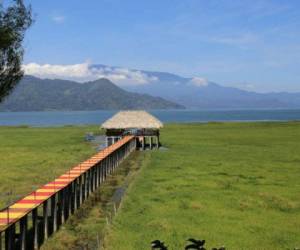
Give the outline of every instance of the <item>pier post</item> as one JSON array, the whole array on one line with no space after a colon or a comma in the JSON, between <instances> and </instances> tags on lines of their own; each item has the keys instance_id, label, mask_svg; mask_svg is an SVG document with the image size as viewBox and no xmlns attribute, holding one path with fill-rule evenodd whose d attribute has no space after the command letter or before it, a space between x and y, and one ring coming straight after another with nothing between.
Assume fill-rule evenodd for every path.
<instances>
[{"instance_id":1,"label":"pier post","mask_svg":"<svg viewBox=\"0 0 300 250\"><path fill-rule=\"evenodd\" d=\"M49 200L45 200L47 201L44 201L43 206L43 225L44 239L47 240L48 238L48 208Z\"/></svg>"},{"instance_id":2,"label":"pier post","mask_svg":"<svg viewBox=\"0 0 300 250\"><path fill-rule=\"evenodd\" d=\"M106 170L106 179L109 174L110 162L110 156L108 155L106 159L107 159Z\"/></svg>"},{"instance_id":3,"label":"pier post","mask_svg":"<svg viewBox=\"0 0 300 250\"><path fill-rule=\"evenodd\" d=\"M108 168L109 162L108 155L105 159L105 179L107 178L108 172Z\"/></svg>"},{"instance_id":4,"label":"pier post","mask_svg":"<svg viewBox=\"0 0 300 250\"><path fill-rule=\"evenodd\" d=\"M20 224L20 248L21 250L25 250L26 249L27 233L27 215L22 218L21 217Z\"/></svg>"},{"instance_id":5,"label":"pier post","mask_svg":"<svg viewBox=\"0 0 300 250\"><path fill-rule=\"evenodd\" d=\"M35 208L32 212L32 224L33 240L33 249L36 250L37 250L39 246L38 245L38 238L39 240L38 231L38 208Z\"/></svg>"},{"instance_id":6,"label":"pier post","mask_svg":"<svg viewBox=\"0 0 300 250\"><path fill-rule=\"evenodd\" d=\"M107 162L106 158L103 159L102 170L102 181L104 182L106 178L106 162Z\"/></svg>"},{"instance_id":7,"label":"pier post","mask_svg":"<svg viewBox=\"0 0 300 250\"><path fill-rule=\"evenodd\" d=\"M87 171L85 175L85 181L84 179L85 183L84 181L85 195L85 199L83 200L86 200L89 195L89 189L88 185L89 181L89 172Z\"/></svg>"},{"instance_id":8,"label":"pier post","mask_svg":"<svg viewBox=\"0 0 300 250\"><path fill-rule=\"evenodd\" d=\"M97 186L97 165L96 165L92 168L94 169L93 174L93 183L94 181L93 185L94 183L93 187L93 190L96 190Z\"/></svg>"},{"instance_id":9,"label":"pier post","mask_svg":"<svg viewBox=\"0 0 300 250\"><path fill-rule=\"evenodd\" d=\"M93 167L89 170L90 172L90 192L91 194L94 190L94 167Z\"/></svg>"},{"instance_id":10,"label":"pier post","mask_svg":"<svg viewBox=\"0 0 300 250\"><path fill-rule=\"evenodd\" d=\"M100 186L101 182L101 172L102 162L99 162L97 166L98 172L98 188Z\"/></svg>"},{"instance_id":11,"label":"pier post","mask_svg":"<svg viewBox=\"0 0 300 250\"><path fill-rule=\"evenodd\" d=\"M70 186L70 207L69 205L70 209L70 214L74 214L73 213L75 210L75 206L74 208L75 202L75 186L76 180L73 180Z\"/></svg>"},{"instance_id":12,"label":"pier post","mask_svg":"<svg viewBox=\"0 0 300 250\"><path fill-rule=\"evenodd\" d=\"M82 174L79 178L79 206L81 206L83 198L83 186L82 182L83 176Z\"/></svg>"},{"instance_id":13,"label":"pier post","mask_svg":"<svg viewBox=\"0 0 300 250\"><path fill-rule=\"evenodd\" d=\"M88 170L89 176L89 183L88 181L89 187L89 194L93 191L92 186L92 181L93 177L92 173L92 169L90 169Z\"/></svg>"},{"instance_id":14,"label":"pier post","mask_svg":"<svg viewBox=\"0 0 300 250\"><path fill-rule=\"evenodd\" d=\"M112 157L113 161L113 165L112 172L113 173L116 168L117 164L117 151L114 151Z\"/></svg>"},{"instance_id":15,"label":"pier post","mask_svg":"<svg viewBox=\"0 0 300 250\"><path fill-rule=\"evenodd\" d=\"M7 250L11 250L15 249L15 224L13 224L8 228L6 229L5 234L5 249Z\"/></svg>"},{"instance_id":16,"label":"pier post","mask_svg":"<svg viewBox=\"0 0 300 250\"><path fill-rule=\"evenodd\" d=\"M57 231L57 206L56 197L57 197L55 193L51 198L51 209L52 225L53 233Z\"/></svg>"},{"instance_id":17,"label":"pier post","mask_svg":"<svg viewBox=\"0 0 300 250\"><path fill-rule=\"evenodd\" d=\"M88 196L88 170L84 175L84 200L86 200Z\"/></svg>"},{"instance_id":18,"label":"pier post","mask_svg":"<svg viewBox=\"0 0 300 250\"><path fill-rule=\"evenodd\" d=\"M61 224L65 223L65 188L63 188L60 193L60 210Z\"/></svg>"},{"instance_id":19,"label":"pier post","mask_svg":"<svg viewBox=\"0 0 300 250\"><path fill-rule=\"evenodd\" d=\"M99 185L103 184L102 183L102 175L103 163L103 159L99 164Z\"/></svg>"},{"instance_id":20,"label":"pier post","mask_svg":"<svg viewBox=\"0 0 300 250\"><path fill-rule=\"evenodd\" d=\"M72 193L73 189L72 191L73 187L73 181L72 184L71 182L67 188L67 218L69 218L69 217L72 213L72 205L73 191Z\"/></svg>"},{"instance_id":21,"label":"pier post","mask_svg":"<svg viewBox=\"0 0 300 250\"><path fill-rule=\"evenodd\" d=\"M95 179L95 189L98 188L99 182L99 164L98 162L95 166L95 176L96 174Z\"/></svg>"},{"instance_id":22,"label":"pier post","mask_svg":"<svg viewBox=\"0 0 300 250\"><path fill-rule=\"evenodd\" d=\"M77 210L78 206L78 183L79 179L75 179L74 182L74 191L73 189L74 195L73 193L74 198L73 203L74 201L73 206L73 212Z\"/></svg>"},{"instance_id":23,"label":"pier post","mask_svg":"<svg viewBox=\"0 0 300 250\"><path fill-rule=\"evenodd\" d=\"M110 167L109 171L110 169L109 174L111 175L112 174L113 166L114 162L113 164L113 158L112 154L109 155L110 161Z\"/></svg>"},{"instance_id":24,"label":"pier post","mask_svg":"<svg viewBox=\"0 0 300 250\"><path fill-rule=\"evenodd\" d=\"M106 165L106 159L105 157L102 161L101 171L102 173L101 172L102 178L102 182L104 182L105 178L105 173L106 169L105 171Z\"/></svg>"}]
</instances>

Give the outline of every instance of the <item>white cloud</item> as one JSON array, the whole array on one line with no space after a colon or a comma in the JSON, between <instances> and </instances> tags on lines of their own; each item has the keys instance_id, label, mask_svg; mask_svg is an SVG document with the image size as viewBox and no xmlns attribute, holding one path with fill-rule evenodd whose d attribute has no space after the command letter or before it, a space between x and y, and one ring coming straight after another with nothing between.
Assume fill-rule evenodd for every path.
<instances>
[{"instance_id":1,"label":"white cloud","mask_svg":"<svg viewBox=\"0 0 300 250\"><path fill-rule=\"evenodd\" d=\"M73 80L79 82L83 82L95 80L101 78L106 78L110 80L120 86L133 85L141 85L150 83L158 80L157 77L151 76L145 73L138 70L132 70L125 68L116 67L100 66L94 66L86 62L86 63L70 65L56 65L46 64L42 65L35 63L30 63L23 66L25 74L32 75L41 78Z\"/></svg>"},{"instance_id":2,"label":"white cloud","mask_svg":"<svg viewBox=\"0 0 300 250\"><path fill-rule=\"evenodd\" d=\"M63 23L65 20L66 19L65 16L61 15L53 15L52 18L53 21L57 23Z\"/></svg>"},{"instance_id":3,"label":"white cloud","mask_svg":"<svg viewBox=\"0 0 300 250\"><path fill-rule=\"evenodd\" d=\"M208 85L209 84L207 80L204 78L199 77L195 77L191 79L190 83L195 86L200 87L204 87Z\"/></svg>"}]
</instances>

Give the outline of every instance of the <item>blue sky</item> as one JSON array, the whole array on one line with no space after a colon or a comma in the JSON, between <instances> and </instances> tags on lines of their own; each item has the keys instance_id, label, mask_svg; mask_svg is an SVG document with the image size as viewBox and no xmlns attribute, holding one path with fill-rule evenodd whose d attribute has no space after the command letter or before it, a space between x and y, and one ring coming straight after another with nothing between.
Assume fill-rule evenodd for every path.
<instances>
[{"instance_id":1,"label":"blue sky","mask_svg":"<svg viewBox=\"0 0 300 250\"><path fill-rule=\"evenodd\" d=\"M32 6L36 21L26 36L25 46L26 50L25 63L65 65L77 64L86 62L140 69L171 72L185 76L202 77L226 86L234 86L250 90L261 91L300 91L300 1L296 0L212 0L208 1L196 0L102 0L27 0Z\"/></svg>"}]
</instances>

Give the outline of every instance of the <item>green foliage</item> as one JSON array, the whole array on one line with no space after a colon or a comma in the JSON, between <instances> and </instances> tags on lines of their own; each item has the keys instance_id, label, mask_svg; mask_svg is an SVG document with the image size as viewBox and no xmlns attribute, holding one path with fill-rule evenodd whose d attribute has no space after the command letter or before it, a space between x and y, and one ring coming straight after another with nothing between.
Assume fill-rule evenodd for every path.
<instances>
[{"instance_id":1,"label":"green foliage","mask_svg":"<svg viewBox=\"0 0 300 250\"><path fill-rule=\"evenodd\" d=\"M5 111L33 111L56 110L75 110L124 109L157 109L182 108L182 106L160 98L125 91L106 79L100 79L96 81L85 83L84 84L70 81L60 80L39 79L39 78L29 76L25 76L13 93L0 106L0 110Z\"/></svg>"},{"instance_id":2,"label":"green foliage","mask_svg":"<svg viewBox=\"0 0 300 250\"><path fill-rule=\"evenodd\" d=\"M155 239L159 239L167 243L170 249L184 249L186 239L191 237L205 239L208 243L207 247L226 245L226 249L293 249L300 246L300 156L300 123L292 122L288 123L243 123L167 125L161 133L162 144L170 150L148 152L151 156L133 182L113 223L105 239L107 249L117 250L130 249L150 249L150 242Z\"/></svg>"},{"instance_id":3,"label":"green foliage","mask_svg":"<svg viewBox=\"0 0 300 250\"><path fill-rule=\"evenodd\" d=\"M52 180L69 169L75 164L87 158L95 152L95 148L84 140L86 132L93 131L95 132L99 130L98 126L75 127L43 128L27 128L22 126L20 127L0 127L0 167L1 171L0 178L0 209L17 199L34 190L38 187Z\"/></svg>"},{"instance_id":4,"label":"green foliage","mask_svg":"<svg viewBox=\"0 0 300 250\"><path fill-rule=\"evenodd\" d=\"M4 99L15 86L19 81L23 75L23 71L21 70L21 66L23 55L22 41L23 41L25 32L32 23L31 10L24 5L22 0L15 0L13 5L5 9L0 2L0 102Z\"/></svg>"}]
</instances>

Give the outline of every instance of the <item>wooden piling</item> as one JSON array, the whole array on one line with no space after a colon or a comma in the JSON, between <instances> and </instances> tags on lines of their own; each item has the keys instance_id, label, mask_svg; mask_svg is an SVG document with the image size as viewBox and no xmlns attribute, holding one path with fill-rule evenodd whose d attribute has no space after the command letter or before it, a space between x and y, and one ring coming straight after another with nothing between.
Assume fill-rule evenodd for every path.
<instances>
[{"instance_id":1,"label":"wooden piling","mask_svg":"<svg viewBox=\"0 0 300 250\"><path fill-rule=\"evenodd\" d=\"M7 250L11 250L15 249L15 224L13 224L7 228L5 232L5 249Z\"/></svg>"},{"instance_id":2,"label":"wooden piling","mask_svg":"<svg viewBox=\"0 0 300 250\"><path fill-rule=\"evenodd\" d=\"M23 217L20 221L20 249L22 250L26 250L27 236L27 215Z\"/></svg>"},{"instance_id":3,"label":"wooden piling","mask_svg":"<svg viewBox=\"0 0 300 250\"><path fill-rule=\"evenodd\" d=\"M82 174L79 178L79 205L80 207L83 201L83 185L82 181L83 177Z\"/></svg>"},{"instance_id":4,"label":"wooden piling","mask_svg":"<svg viewBox=\"0 0 300 250\"><path fill-rule=\"evenodd\" d=\"M36 250L37 250L39 246L38 245L38 240L39 238L38 231L39 233L38 228L38 208L34 208L36 209L32 210L32 224L33 240L33 249Z\"/></svg>"},{"instance_id":5,"label":"wooden piling","mask_svg":"<svg viewBox=\"0 0 300 250\"><path fill-rule=\"evenodd\" d=\"M55 232L57 231L57 211L58 211L57 207L57 203L56 199L57 195L55 193L51 198L51 211L52 227L52 231Z\"/></svg>"},{"instance_id":6,"label":"wooden piling","mask_svg":"<svg viewBox=\"0 0 300 250\"><path fill-rule=\"evenodd\" d=\"M45 200L47 201L44 201L43 206L43 228L44 236L44 240L47 240L48 238L48 211L49 200Z\"/></svg>"}]
</instances>

